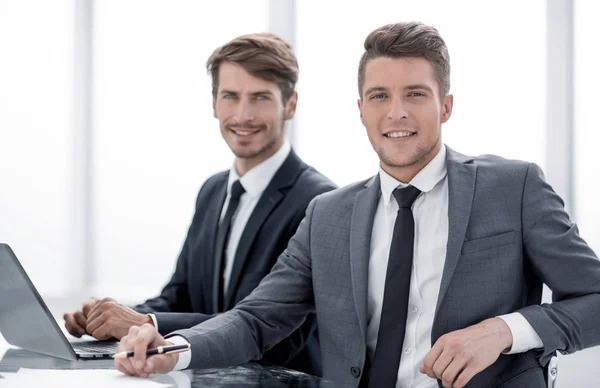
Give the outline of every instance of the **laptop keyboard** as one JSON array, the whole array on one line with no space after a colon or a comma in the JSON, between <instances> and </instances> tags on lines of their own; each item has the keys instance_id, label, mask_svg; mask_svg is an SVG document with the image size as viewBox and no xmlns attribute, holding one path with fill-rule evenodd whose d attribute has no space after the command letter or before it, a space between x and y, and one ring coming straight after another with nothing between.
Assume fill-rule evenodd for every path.
<instances>
[{"instance_id":1,"label":"laptop keyboard","mask_svg":"<svg viewBox=\"0 0 600 388\"><path fill-rule=\"evenodd\" d=\"M71 344L76 352L77 353L88 353L95 354L114 353L116 350L119 344L117 341L83 341L81 342L72 342Z\"/></svg>"}]
</instances>

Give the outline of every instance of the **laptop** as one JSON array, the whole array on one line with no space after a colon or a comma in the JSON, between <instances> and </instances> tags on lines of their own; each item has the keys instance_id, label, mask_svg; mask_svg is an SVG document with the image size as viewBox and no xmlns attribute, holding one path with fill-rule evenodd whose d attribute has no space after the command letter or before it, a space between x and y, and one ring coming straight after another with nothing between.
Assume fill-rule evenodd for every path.
<instances>
[{"instance_id":1,"label":"laptop","mask_svg":"<svg viewBox=\"0 0 600 388\"><path fill-rule=\"evenodd\" d=\"M6 244L0 243L0 332L9 344L28 350L68 360L110 358L114 353L118 345L117 341L69 341L59 326L10 247Z\"/></svg>"}]
</instances>

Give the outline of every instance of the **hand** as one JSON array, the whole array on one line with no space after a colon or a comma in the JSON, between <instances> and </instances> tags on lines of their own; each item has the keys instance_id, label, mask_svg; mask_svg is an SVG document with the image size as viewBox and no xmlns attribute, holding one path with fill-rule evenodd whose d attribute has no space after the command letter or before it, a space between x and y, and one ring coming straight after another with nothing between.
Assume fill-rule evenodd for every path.
<instances>
[{"instance_id":1,"label":"hand","mask_svg":"<svg viewBox=\"0 0 600 388\"><path fill-rule=\"evenodd\" d=\"M138 376L146 378L152 373L167 373L173 370L179 358L179 353L173 353L156 355L146 358L146 350L150 348L155 348L159 346L172 345L172 343L165 340L152 325L146 324L140 327L136 326L132 326L129 330L128 334L122 338L116 353L134 350L134 356L122 359L115 359L115 367L121 372L131 376Z\"/></svg>"},{"instance_id":2,"label":"hand","mask_svg":"<svg viewBox=\"0 0 600 388\"><path fill-rule=\"evenodd\" d=\"M104 298L96 303L89 312L87 319L86 331L95 338L101 340L112 338L120 339L128 334L129 328L135 325L140 326L147 323L153 325L152 319L148 315L138 313L130 308L119 303L111 298Z\"/></svg>"},{"instance_id":3,"label":"hand","mask_svg":"<svg viewBox=\"0 0 600 388\"><path fill-rule=\"evenodd\" d=\"M420 371L432 378L442 380L444 388L462 388L471 380L473 376L482 371L496 361L501 353L512 346L512 334L507 324L501 318L491 318L469 327L446 334L439 338L426 356Z\"/></svg>"},{"instance_id":4,"label":"hand","mask_svg":"<svg viewBox=\"0 0 600 388\"><path fill-rule=\"evenodd\" d=\"M100 299L96 298L91 298L89 301L81 305L78 310L73 313L65 313L63 316L65 323L66 328L70 334L79 338L84 334L87 334L86 328L87 324L87 317L90 311Z\"/></svg>"}]
</instances>

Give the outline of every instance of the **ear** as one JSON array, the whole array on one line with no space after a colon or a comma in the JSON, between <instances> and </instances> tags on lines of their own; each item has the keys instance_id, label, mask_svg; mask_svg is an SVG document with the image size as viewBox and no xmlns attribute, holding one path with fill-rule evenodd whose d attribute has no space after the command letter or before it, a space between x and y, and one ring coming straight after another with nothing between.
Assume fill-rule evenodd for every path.
<instances>
[{"instance_id":1,"label":"ear","mask_svg":"<svg viewBox=\"0 0 600 388\"><path fill-rule=\"evenodd\" d=\"M285 107L285 120L289 120L293 118L295 114L296 109L298 100L298 95L297 91L294 91L294 92L288 100Z\"/></svg>"},{"instance_id":2,"label":"ear","mask_svg":"<svg viewBox=\"0 0 600 388\"><path fill-rule=\"evenodd\" d=\"M364 125L363 116L363 103L361 98L360 97L357 101L357 105L360 113L360 118Z\"/></svg>"},{"instance_id":3,"label":"ear","mask_svg":"<svg viewBox=\"0 0 600 388\"><path fill-rule=\"evenodd\" d=\"M454 95L450 94L446 96L445 96L442 101L442 106L441 123L446 123L449 119L451 116L453 108L453 96Z\"/></svg>"},{"instance_id":4,"label":"ear","mask_svg":"<svg viewBox=\"0 0 600 388\"><path fill-rule=\"evenodd\" d=\"M216 99L217 98L213 97L212 102L213 114L214 118L217 118L216 107Z\"/></svg>"}]
</instances>

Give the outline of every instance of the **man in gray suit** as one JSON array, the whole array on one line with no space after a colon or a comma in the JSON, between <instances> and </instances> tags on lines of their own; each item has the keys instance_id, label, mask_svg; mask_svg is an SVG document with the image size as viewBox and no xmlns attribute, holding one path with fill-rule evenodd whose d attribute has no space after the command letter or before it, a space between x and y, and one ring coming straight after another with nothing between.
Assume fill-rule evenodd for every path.
<instances>
[{"instance_id":1,"label":"man in gray suit","mask_svg":"<svg viewBox=\"0 0 600 388\"><path fill-rule=\"evenodd\" d=\"M449 80L450 68L447 47L435 28L418 23L399 23L381 27L368 35L359 67L359 114L380 161L380 171L375 177L317 197L309 205L306 216L272 271L253 292L232 310L202 324L161 337L151 326L134 327L122 341L119 350L135 350L135 358L115 361L116 367L126 374L146 376L151 372L165 373L173 369L221 367L259 359L263 353L302 324L308 313L316 311L320 338L324 378L337 381L340 386L399 387L545 387L543 367L557 350L566 354L600 343L600 263L564 210L563 202L545 181L539 166L493 156L469 157L454 151L441 143L441 127L451 116L453 104ZM145 358L143 350L168 343L189 343L191 352ZM554 303L540 305L543 283L552 288Z\"/></svg>"}]
</instances>

